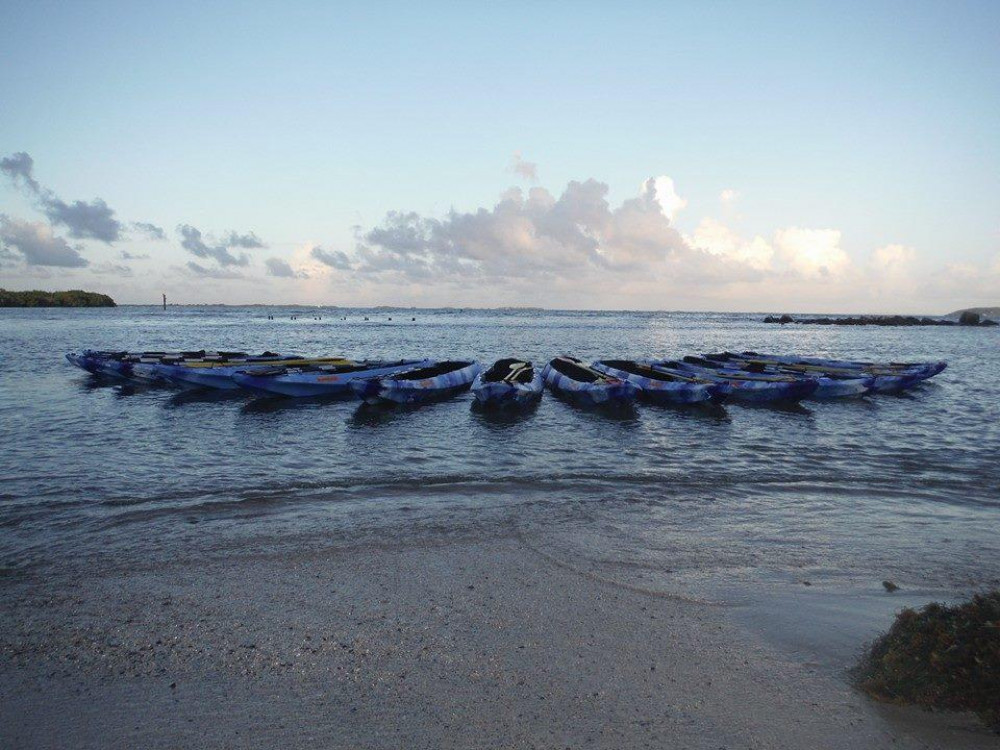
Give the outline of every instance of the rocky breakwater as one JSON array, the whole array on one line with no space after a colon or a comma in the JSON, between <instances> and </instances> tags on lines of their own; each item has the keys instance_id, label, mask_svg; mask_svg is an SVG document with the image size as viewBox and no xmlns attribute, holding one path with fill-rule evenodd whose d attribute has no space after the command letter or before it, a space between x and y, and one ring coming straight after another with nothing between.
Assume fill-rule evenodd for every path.
<instances>
[{"instance_id":1,"label":"rocky breakwater","mask_svg":"<svg viewBox=\"0 0 1000 750\"><path fill-rule=\"evenodd\" d=\"M944 318L892 315L837 317L831 316L805 318L794 318L790 315L786 314L779 316L770 315L764 318L764 323L791 324L830 325L864 325L887 326L953 326L976 327L991 327L999 325L996 321L984 318L977 313L971 312L962 312L957 321Z\"/></svg>"}]
</instances>

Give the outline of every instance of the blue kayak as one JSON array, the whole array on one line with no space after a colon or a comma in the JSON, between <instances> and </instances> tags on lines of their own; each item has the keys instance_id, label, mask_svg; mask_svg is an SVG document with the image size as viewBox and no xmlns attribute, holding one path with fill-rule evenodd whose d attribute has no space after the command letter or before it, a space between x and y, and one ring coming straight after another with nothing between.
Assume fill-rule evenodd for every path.
<instances>
[{"instance_id":1,"label":"blue kayak","mask_svg":"<svg viewBox=\"0 0 1000 750\"><path fill-rule=\"evenodd\" d=\"M754 375L742 373L726 373L709 368L702 368L682 361L670 360L658 360L649 363L656 369L673 374L694 375L714 382L726 384L730 389L728 396L733 400L752 403L795 402L811 395L819 385L815 380L799 376L763 375Z\"/></svg>"},{"instance_id":2,"label":"blue kayak","mask_svg":"<svg viewBox=\"0 0 1000 750\"><path fill-rule=\"evenodd\" d=\"M543 388L542 374L530 362L509 358L496 361L489 369L478 374L472 384L473 395L482 404L492 406L521 406L535 401L541 397Z\"/></svg>"},{"instance_id":3,"label":"blue kayak","mask_svg":"<svg viewBox=\"0 0 1000 750\"><path fill-rule=\"evenodd\" d=\"M580 405L592 406L601 405L621 405L633 403L639 392L639 388L625 380L598 370L585 364L581 360L568 356L553 358L543 369L542 377L548 387L555 393Z\"/></svg>"},{"instance_id":4,"label":"blue kayak","mask_svg":"<svg viewBox=\"0 0 1000 750\"><path fill-rule=\"evenodd\" d=\"M802 372L782 367L742 361L740 359L717 355L706 355L702 357L685 356L683 362L712 369L725 373L744 375L749 377L760 376L788 376L812 379L817 383L816 389L809 398L826 400L862 396L871 392L875 384L875 376L858 371L852 371L848 373L810 372Z\"/></svg>"},{"instance_id":5,"label":"blue kayak","mask_svg":"<svg viewBox=\"0 0 1000 750\"><path fill-rule=\"evenodd\" d=\"M126 379L159 380L153 365L163 362L198 361L229 358L244 359L251 356L243 352L208 352L204 350L180 352L147 351L143 352L115 351L84 349L81 353L69 353L65 356L69 362L94 374ZM270 356L278 357L266 352L262 357Z\"/></svg>"},{"instance_id":6,"label":"blue kayak","mask_svg":"<svg viewBox=\"0 0 1000 750\"><path fill-rule=\"evenodd\" d=\"M593 363L592 367L596 370L628 382L639 389L638 398L652 403L671 404L693 404L710 402L719 403L725 400L730 390L729 386L692 375L673 374L654 368L647 364L629 360L600 360Z\"/></svg>"},{"instance_id":7,"label":"blue kayak","mask_svg":"<svg viewBox=\"0 0 1000 750\"><path fill-rule=\"evenodd\" d=\"M470 388L473 381L480 371L480 365L474 361L444 361L386 376L351 380L351 387L357 396L367 403L414 404L444 399Z\"/></svg>"},{"instance_id":8,"label":"blue kayak","mask_svg":"<svg viewBox=\"0 0 1000 750\"><path fill-rule=\"evenodd\" d=\"M866 375L874 378L870 391L877 393L892 393L904 390L943 371L947 366L947 362L909 363L886 363L864 362L784 355L758 354L754 352L745 352L740 355L725 353L730 357L736 357L752 363L758 363L766 365L778 365L785 369L810 374L835 375Z\"/></svg>"},{"instance_id":9,"label":"blue kayak","mask_svg":"<svg viewBox=\"0 0 1000 750\"><path fill-rule=\"evenodd\" d=\"M334 365L352 365L352 361L338 357L318 358L314 359L290 356L262 356L257 357L191 360L187 359L176 361L165 359L153 366L153 370L160 378L182 387L208 388L220 390L238 390L241 386L233 379L238 372L251 372L257 368L269 368L280 365L286 367L329 364Z\"/></svg>"},{"instance_id":10,"label":"blue kayak","mask_svg":"<svg viewBox=\"0 0 1000 750\"><path fill-rule=\"evenodd\" d=\"M356 380L385 376L432 365L432 360L402 360L394 362L374 361L364 361L348 365L316 365L296 367L278 366L237 370L231 378L238 386L267 394L302 398L347 395L354 394L350 384Z\"/></svg>"}]
</instances>

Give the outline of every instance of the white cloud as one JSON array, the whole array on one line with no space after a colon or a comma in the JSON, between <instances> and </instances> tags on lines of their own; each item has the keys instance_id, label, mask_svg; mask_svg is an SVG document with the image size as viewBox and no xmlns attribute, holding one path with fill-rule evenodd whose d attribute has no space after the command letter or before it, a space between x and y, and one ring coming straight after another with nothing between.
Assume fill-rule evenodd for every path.
<instances>
[{"instance_id":1,"label":"white cloud","mask_svg":"<svg viewBox=\"0 0 1000 750\"><path fill-rule=\"evenodd\" d=\"M88 266L88 261L80 255L81 246L70 246L66 240L53 234L51 227L39 222L30 222L16 219L0 214L0 245L17 251L26 264L36 266L62 267L67 268Z\"/></svg>"},{"instance_id":2,"label":"white cloud","mask_svg":"<svg viewBox=\"0 0 1000 750\"><path fill-rule=\"evenodd\" d=\"M724 205L731 205L741 197L740 192L732 188L728 188L721 191L719 198L720 202Z\"/></svg>"},{"instance_id":3,"label":"white cloud","mask_svg":"<svg viewBox=\"0 0 1000 750\"><path fill-rule=\"evenodd\" d=\"M663 175L655 178L652 180L655 191L656 199L666 217L673 222L677 214L685 208L688 204L688 200L679 196L675 188L674 182L671 177Z\"/></svg>"},{"instance_id":4,"label":"white cloud","mask_svg":"<svg viewBox=\"0 0 1000 750\"><path fill-rule=\"evenodd\" d=\"M773 266L774 250L770 243L759 235L750 240L744 238L724 224L707 216L700 222L692 236L685 239L695 247L700 248L717 255L722 255L760 271L770 270Z\"/></svg>"},{"instance_id":5,"label":"white cloud","mask_svg":"<svg viewBox=\"0 0 1000 750\"><path fill-rule=\"evenodd\" d=\"M808 229L795 226L777 230L775 234L775 245L779 257L789 269L808 279L829 278L843 274L851 267L850 257L840 247L841 231L832 229Z\"/></svg>"},{"instance_id":6,"label":"white cloud","mask_svg":"<svg viewBox=\"0 0 1000 750\"><path fill-rule=\"evenodd\" d=\"M874 250L872 260L872 266L877 269L892 273L907 271L916 258L916 253L913 248L899 244L890 244Z\"/></svg>"},{"instance_id":7,"label":"white cloud","mask_svg":"<svg viewBox=\"0 0 1000 750\"><path fill-rule=\"evenodd\" d=\"M538 182L537 164L523 159L520 151L515 151L511 159L509 170L510 171L534 183Z\"/></svg>"}]
</instances>

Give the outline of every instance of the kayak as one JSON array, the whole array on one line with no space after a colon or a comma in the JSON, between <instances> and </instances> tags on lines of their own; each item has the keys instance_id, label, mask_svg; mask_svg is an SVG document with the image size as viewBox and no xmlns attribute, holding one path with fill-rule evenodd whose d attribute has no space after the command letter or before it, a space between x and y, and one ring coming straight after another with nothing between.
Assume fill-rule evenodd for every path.
<instances>
[{"instance_id":1,"label":"kayak","mask_svg":"<svg viewBox=\"0 0 1000 750\"><path fill-rule=\"evenodd\" d=\"M153 366L154 372L161 378L175 384L187 387L203 387L221 390L237 390L241 387L233 378L237 372L252 372L258 368L269 368L279 365L285 367L316 365L350 365L355 364L350 360L338 357L319 358L269 357L264 356L241 359L161 361Z\"/></svg>"},{"instance_id":2,"label":"kayak","mask_svg":"<svg viewBox=\"0 0 1000 750\"><path fill-rule=\"evenodd\" d=\"M713 382L723 383L730 387L729 399L750 403L795 402L812 395L818 386L815 380L799 376L777 375L752 375L744 373L733 373L698 367L689 363L673 360L657 360L650 363L655 369L673 374L694 375Z\"/></svg>"},{"instance_id":3,"label":"kayak","mask_svg":"<svg viewBox=\"0 0 1000 750\"><path fill-rule=\"evenodd\" d=\"M553 358L543 369L542 377L546 385L555 393L581 405L591 406L598 405L619 405L632 403L636 398L640 389L632 383L584 364L581 360L567 356Z\"/></svg>"},{"instance_id":4,"label":"kayak","mask_svg":"<svg viewBox=\"0 0 1000 750\"><path fill-rule=\"evenodd\" d=\"M600 360L593 363L592 367L601 372L628 382L638 388L638 398L653 403L691 404L711 402L719 403L726 399L731 388L726 384L707 380L691 375L673 374L655 369L648 364L627 360Z\"/></svg>"},{"instance_id":5,"label":"kayak","mask_svg":"<svg viewBox=\"0 0 1000 750\"><path fill-rule=\"evenodd\" d=\"M414 404L444 399L470 388L473 381L480 371L480 365L474 361L443 361L385 376L352 380L350 385L356 395L367 403Z\"/></svg>"},{"instance_id":6,"label":"kayak","mask_svg":"<svg viewBox=\"0 0 1000 750\"><path fill-rule=\"evenodd\" d=\"M927 362L878 362L856 361L786 355L760 354L748 351L740 355L733 355L764 361L772 361L796 365L814 366L823 368L857 370L861 370L878 373L892 373L911 376L921 380L935 376L947 368L947 362L943 361Z\"/></svg>"},{"instance_id":7,"label":"kayak","mask_svg":"<svg viewBox=\"0 0 1000 750\"><path fill-rule=\"evenodd\" d=\"M731 373L744 374L750 377L758 375L771 376L777 375L799 377L815 380L817 386L810 398L826 400L862 396L870 392L875 384L875 376L858 371L852 371L848 373L802 372L779 366L773 366L731 358L718 358L714 355L706 355L702 357L685 356L683 362Z\"/></svg>"},{"instance_id":8,"label":"kayak","mask_svg":"<svg viewBox=\"0 0 1000 750\"><path fill-rule=\"evenodd\" d=\"M432 360L401 360L396 362L366 361L342 365L330 364L290 367L285 365L236 370L231 379L240 387L272 395L305 398L353 394L351 384L353 380L384 376L431 365Z\"/></svg>"},{"instance_id":9,"label":"kayak","mask_svg":"<svg viewBox=\"0 0 1000 750\"><path fill-rule=\"evenodd\" d=\"M69 362L94 374L127 379L135 378L153 380L158 379L152 369L153 364L166 360L179 361L187 359L200 360L209 360L225 358L247 358L251 356L243 352L208 352L204 350L184 352L139 352L94 350L86 349L79 353L69 353L65 355ZM260 357L278 357L279 355L264 353Z\"/></svg>"},{"instance_id":10,"label":"kayak","mask_svg":"<svg viewBox=\"0 0 1000 750\"><path fill-rule=\"evenodd\" d=\"M854 375L861 374L875 377L870 390L875 393L895 393L906 389L943 371L947 366L947 362L919 363L872 363L778 355L763 355L750 352L746 352L741 355L726 353L730 357L735 357L753 363L767 365L778 365L785 369L807 374L838 375Z\"/></svg>"},{"instance_id":11,"label":"kayak","mask_svg":"<svg viewBox=\"0 0 1000 750\"><path fill-rule=\"evenodd\" d=\"M487 370L477 375L471 387L476 400L484 405L501 406L520 406L534 401L542 397L543 381L541 373L530 362L508 358L498 360Z\"/></svg>"}]
</instances>

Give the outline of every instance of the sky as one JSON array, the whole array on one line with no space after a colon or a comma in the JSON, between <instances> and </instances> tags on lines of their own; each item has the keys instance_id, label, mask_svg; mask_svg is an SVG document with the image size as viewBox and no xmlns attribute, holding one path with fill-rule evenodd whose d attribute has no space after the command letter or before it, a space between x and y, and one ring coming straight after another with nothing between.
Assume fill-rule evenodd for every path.
<instances>
[{"instance_id":1,"label":"sky","mask_svg":"<svg viewBox=\"0 0 1000 750\"><path fill-rule=\"evenodd\" d=\"M109 293L121 303L229 303L876 313L943 313L966 306L1000 304L1000 2L683 3L595 2L422 3L0 2L0 288L85 289Z\"/></svg>"}]
</instances>

